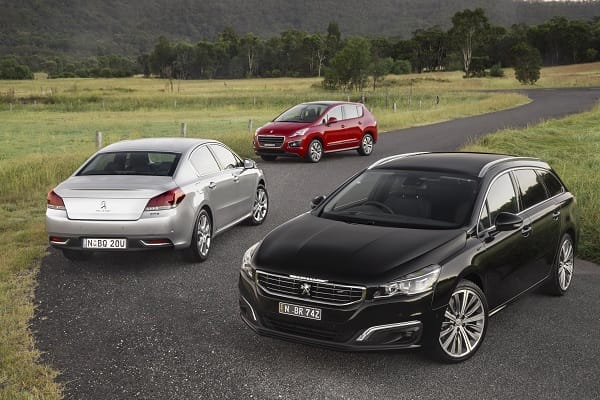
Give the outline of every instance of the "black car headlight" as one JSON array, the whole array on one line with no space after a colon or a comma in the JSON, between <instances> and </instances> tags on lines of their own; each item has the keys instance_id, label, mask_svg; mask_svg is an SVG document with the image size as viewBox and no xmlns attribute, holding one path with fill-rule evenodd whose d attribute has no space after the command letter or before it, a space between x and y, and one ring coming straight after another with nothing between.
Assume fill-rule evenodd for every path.
<instances>
[{"instance_id":1,"label":"black car headlight","mask_svg":"<svg viewBox=\"0 0 600 400\"><path fill-rule=\"evenodd\" d=\"M249 248L246 251L243 257L241 268L241 272L248 278L252 281L254 278L254 273L255 269L252 263L252 258L256 250L259 246L261 242L257 242Z\"/></svg>"},{"instance_id":2,"label":"black car headlight","mask_svg":"<svg viewBox=\"0 0 600 400\"><path fill-rule=\"evenodd\" d=\"M397 280L380 286L378 290L374 293L374 298L385 298L397 295L413 295L423 293L429 291L437 281L440 273L441 267L438 265L431 265L407 275Z\"/></svg>"}]
</instances>

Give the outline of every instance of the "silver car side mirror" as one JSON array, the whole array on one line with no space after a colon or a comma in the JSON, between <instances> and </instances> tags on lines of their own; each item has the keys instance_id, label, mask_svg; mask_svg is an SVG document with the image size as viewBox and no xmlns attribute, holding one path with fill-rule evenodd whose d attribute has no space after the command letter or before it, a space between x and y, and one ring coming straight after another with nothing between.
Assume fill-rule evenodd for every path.
<instances>
[{"instance_id":1,"label":"silver car side mirror","mask_svg":"<svg viewBox=\"0 0 600 400\"><path fill-rule=\"evenodd\" d=\"M243 163L244 169L249 169L256 168L256 164L255 161L248 159L244 159Z\"/></svg>"}]
</instances>

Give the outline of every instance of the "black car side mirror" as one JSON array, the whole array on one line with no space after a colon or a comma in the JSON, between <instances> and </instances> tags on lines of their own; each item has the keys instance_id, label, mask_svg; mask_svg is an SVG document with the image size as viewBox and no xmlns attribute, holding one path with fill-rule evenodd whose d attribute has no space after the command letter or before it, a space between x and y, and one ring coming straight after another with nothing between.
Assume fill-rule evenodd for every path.
<instances>
[{"instance_id":1,"label":"black car side mirror","mask_svg":"<svg viewBox=\"0 0 600 400\"><path fill-rule=\"evenodd\" d=\"M509 231L519 229L523 224L523 219L519 216L515 214L506 212L502 212L497 215L495 222L495 226L498 231Z\"/></svg>"},{"instance_id":2,"label":"black car side mirror","mask_svg":"<svg viewBox=\"0 0 600 400\"><path fill-rule=\"evenodd\" d=\"M256 167L256 165L255 161L248 159L244 159L243 164L244 169L251 169Z\"/></svg>"},{"instance_id":3,"label":"black car side mirror","mask_svg":"<svg viewBox=\"0 0 600 400\"><path fill-rule=\"evenodd\" d=\"M313 209L319 206L326 198L326 196L325 195L321 195L312 199L310 204L311 208L312 209Z\"/></svg>"}]
</instances>

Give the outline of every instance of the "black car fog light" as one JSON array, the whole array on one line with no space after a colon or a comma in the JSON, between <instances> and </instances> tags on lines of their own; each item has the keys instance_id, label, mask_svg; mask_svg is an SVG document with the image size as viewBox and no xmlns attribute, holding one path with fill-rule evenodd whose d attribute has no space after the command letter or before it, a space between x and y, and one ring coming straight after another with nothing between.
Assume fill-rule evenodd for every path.
<instances>
[{"instance_id":1,"label":"black car fog light","mask_svg":"<svg viewBox=\"0 0 600 400\"><path fill-rule=\"evenodd\" d=\"M288 147L293 148L297 148L301 146L301 141L293 141L288 143Z\"/></svg>"}]
</instances>

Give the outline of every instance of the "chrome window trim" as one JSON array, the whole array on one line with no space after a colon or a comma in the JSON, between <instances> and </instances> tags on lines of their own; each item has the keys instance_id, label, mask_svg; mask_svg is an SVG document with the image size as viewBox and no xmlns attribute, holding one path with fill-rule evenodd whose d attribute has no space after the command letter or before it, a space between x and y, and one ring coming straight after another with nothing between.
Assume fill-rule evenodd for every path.
<instances>
[{"instance_id":1,"label":"chrome window trim","mask_svg":"<svg viewBox=\"0 0 600 400\"><path fill-rule=\"evenodd\" d=\"M314 283L314 280L306 280L290 277L293 275L285 275L270 273L258 270L256 270L254 280L257 286L266 293L267 293L273 296L287 298L307 302L341 307L359 303L365 300L366 296L366 287L334 283L328 281L326 282L318 282L324 284L328 284L338 286L342 288L357 289L361 290L361 295L360 299L351 302L343 303L336 303L313 299L314 298L306 297L294 296L271 291L260 284L258 277L261 274L268 276L271 276L288 279L295 279L299 281L311 282Z\"/></svg>"},{"instance_id":2,"label":"chrome window trim","mask_svg":"<svg viewBox=\"0 0 600 400\"><path fill-rule=\"evenodd\" d=\"M483 203L479 209L478 218L475 226L477 236L484 232L492 230L496 225L492 225L484 230L479 230L479 223L483 209L485 206L490 189L497 179L506 173L512 173L512 171L525 169L540 170L548 172L555 176L561 185L562 191L558 194L548 198L526 209L519 210L516 215L520 215L528 211L557 197L566 193L566 190L560 179L549 169L536 166L522 166L518 167L514 167L504 170L503 170L496 175L487 187ZM516 195L519 195L517 203L519 208L521 207L520 200L520 194L516 193L516 189L520 189L514 185L518 183L512 175L511 180Z\"/></svg>"},{"instance_id":3,"label":"chrome window trim","mask_svg":"<svg viewBox=\"0 0 600 400\"><path fill-rule=\"evenodd\" d=\"M409 321L405 322L395 323L383 325L373 326L365 330L355 341L360 342L367 340L373 333L385 330L403 327L410 327L419 326L423 324L419 321Z\"/></svg>"}]
</instances>

